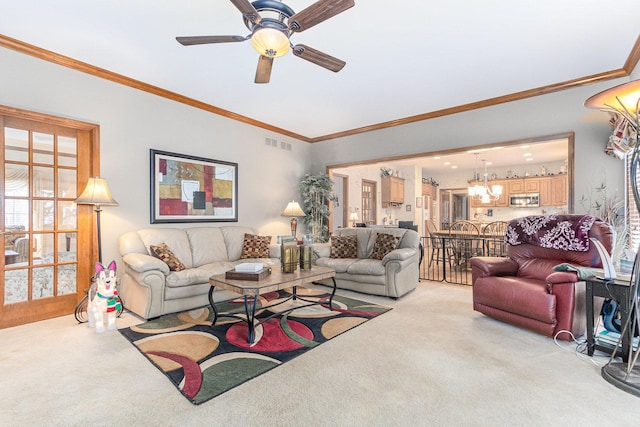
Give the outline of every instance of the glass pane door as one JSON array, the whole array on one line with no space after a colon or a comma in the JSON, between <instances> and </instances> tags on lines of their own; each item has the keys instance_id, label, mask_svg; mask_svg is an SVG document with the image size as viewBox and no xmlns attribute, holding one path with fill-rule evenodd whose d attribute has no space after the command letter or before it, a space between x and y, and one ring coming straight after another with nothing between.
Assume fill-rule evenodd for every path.
<instances>
[{"instance_id":1,"label":"glass pane door","mask_svg":"<svg viewBox=\"0 0 640 427\"><path fill-rule=\"evenodd\" d=\"M16 318L22 319L20 323L38 320L29 313L46 311L49 317L68 313L75 304L77 297L77 222L75 200L77 196L77 169L78 147L75 130L23 120L10 118L3 121L2 136L3 173L0 181L5 255L2 262L3 272L0 282L0 326L15 324Z\"/></svg>"}]
</instances>

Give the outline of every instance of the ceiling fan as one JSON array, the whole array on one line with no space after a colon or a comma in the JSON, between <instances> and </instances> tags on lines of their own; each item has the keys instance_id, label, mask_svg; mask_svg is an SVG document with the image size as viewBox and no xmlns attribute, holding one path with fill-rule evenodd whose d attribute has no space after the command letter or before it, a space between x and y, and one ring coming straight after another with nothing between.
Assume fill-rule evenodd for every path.
<instances>
[{"instance_id":1,"label":"ceiling fan","mask_svg":"<svg viewBox=\"0 0 640 427\"><path fill-rule=\"evenodd\" d=\"M211 36L198 36L176 37L177 41L185 46L203 44L237 42L242 42L250 39L253 46L260 54L255 77L255 83L269 83L274 58L284 55L291 49L294 55L335 72L339 71L345 66L346 62L319 51L303 44L293 45L289 39L292 33L301 32L318 24L354 6L354 0L319 0L296 14L290 7L278 0L258 0L251 2L247 0L230 0L243 16L245 24L251 32L248 36L233 36L229 35Z\"/></svg>"}]
</instances>

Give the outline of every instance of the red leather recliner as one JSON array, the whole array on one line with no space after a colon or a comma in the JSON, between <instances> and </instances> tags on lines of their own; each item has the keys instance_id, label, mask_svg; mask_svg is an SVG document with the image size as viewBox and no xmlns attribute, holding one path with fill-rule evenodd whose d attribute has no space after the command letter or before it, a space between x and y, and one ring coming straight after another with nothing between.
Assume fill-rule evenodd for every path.
<instances>
[{"instance_id":1,"label":"red leather recliner","mask_svg":"<svg viewBox=\"0 0 640 427\"><path fill-rule=\"evenodd\" d=\"M564 250L542 247L529 243L507 246L508 258L484 257L471 257L473 289L473 309L491 317L551 337L558 335L559 339L570 341L572 337L567 333L557 333L561 331L571 331L575 337L584 335L586 325L584 284L578 284L578 275L573 272L554 272L553 267L562 263L568 263L576 266L593 267L601 267L601 262L595 245L590 244L587 251ZM597 218L588 233L588 238L597 238L610 253L614 243L615 235L613 227ZM569 221L577 221L586 216L578 215L562 215Z\"/></svg>"}]
</instances>

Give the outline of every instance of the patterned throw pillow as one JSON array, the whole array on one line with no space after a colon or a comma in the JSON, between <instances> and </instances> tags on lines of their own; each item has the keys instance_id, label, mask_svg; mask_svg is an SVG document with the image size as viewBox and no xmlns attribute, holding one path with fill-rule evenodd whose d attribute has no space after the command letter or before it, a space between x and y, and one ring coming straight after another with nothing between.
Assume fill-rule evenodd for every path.
<instances>
[{"instance_id":1,"label":"patterned throw pillow","mask_svg":"<svg viewBox=\"0 0 640 427\"><path fill-rule=\"evenodd\" d=\"M384 256L393 250L397 248L400 239L399 237L384 233L378 233L376 239L373 250L369 258L374 259L382 260Z\"/></svg>"},{"instance_id":2,"label":"patterned throw pillow","mask_svg":"<svg viewBox=\"0 0 640 427\"><path fill-rule=\"evenodd\" d=\"M331 236L331 247L330 258L357 258L357 238L354 234L349 236Z\"/></svg>"},{"instance_id":3,"label":"patterned throw pillow","mask_svg":"<svg viewBox=\"0 0 640 427\"><path fill-rule=\"evenodd\" d=\"M271 240L271 236L262 236L245 233L244 237L243 248L241 259L254 258L269 258L269 248Z\"/></svg>"},{"instance_id":4,"label":"patterned throw pillow","mask_svg":"<svg viewBox=\"0 0 640 427\"><path fill-rule=\"evenodd\" d=\"M185 269L185 266L175 255L168 247L165 243L158 245L150 245L150 251L152 255L166 263L169 267L171 271L181 271Z\"/></svg>"}]
</instances>

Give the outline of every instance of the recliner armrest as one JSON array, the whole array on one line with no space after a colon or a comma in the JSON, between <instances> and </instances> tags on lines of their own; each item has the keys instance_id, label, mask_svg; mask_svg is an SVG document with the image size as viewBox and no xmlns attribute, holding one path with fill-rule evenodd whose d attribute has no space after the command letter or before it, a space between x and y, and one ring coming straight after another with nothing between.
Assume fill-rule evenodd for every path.
<instances>
[{"instance_id":1,"label":"recliner armrest","mask_svg":"<svg viewBox=\"0 0 640 427\"><path fill-rule=\"evenodd\" d=\"M573 272L553 272L546 277L546 284L551 285L561 283L574 283L579 281L577 273Z\"/></svg>"},{"instance_id":2,"label":"recliner armrest","mask_svg":"<svg viewBox=\"0 0 640 427\"><path fill-rule=\"evenodd\" d=\"M474 277L505 276L513 276L517 275L518 268L518 264L510 258L496 257L473 257L469 260L472 266Z\"/></svg>"}]
</instances>

